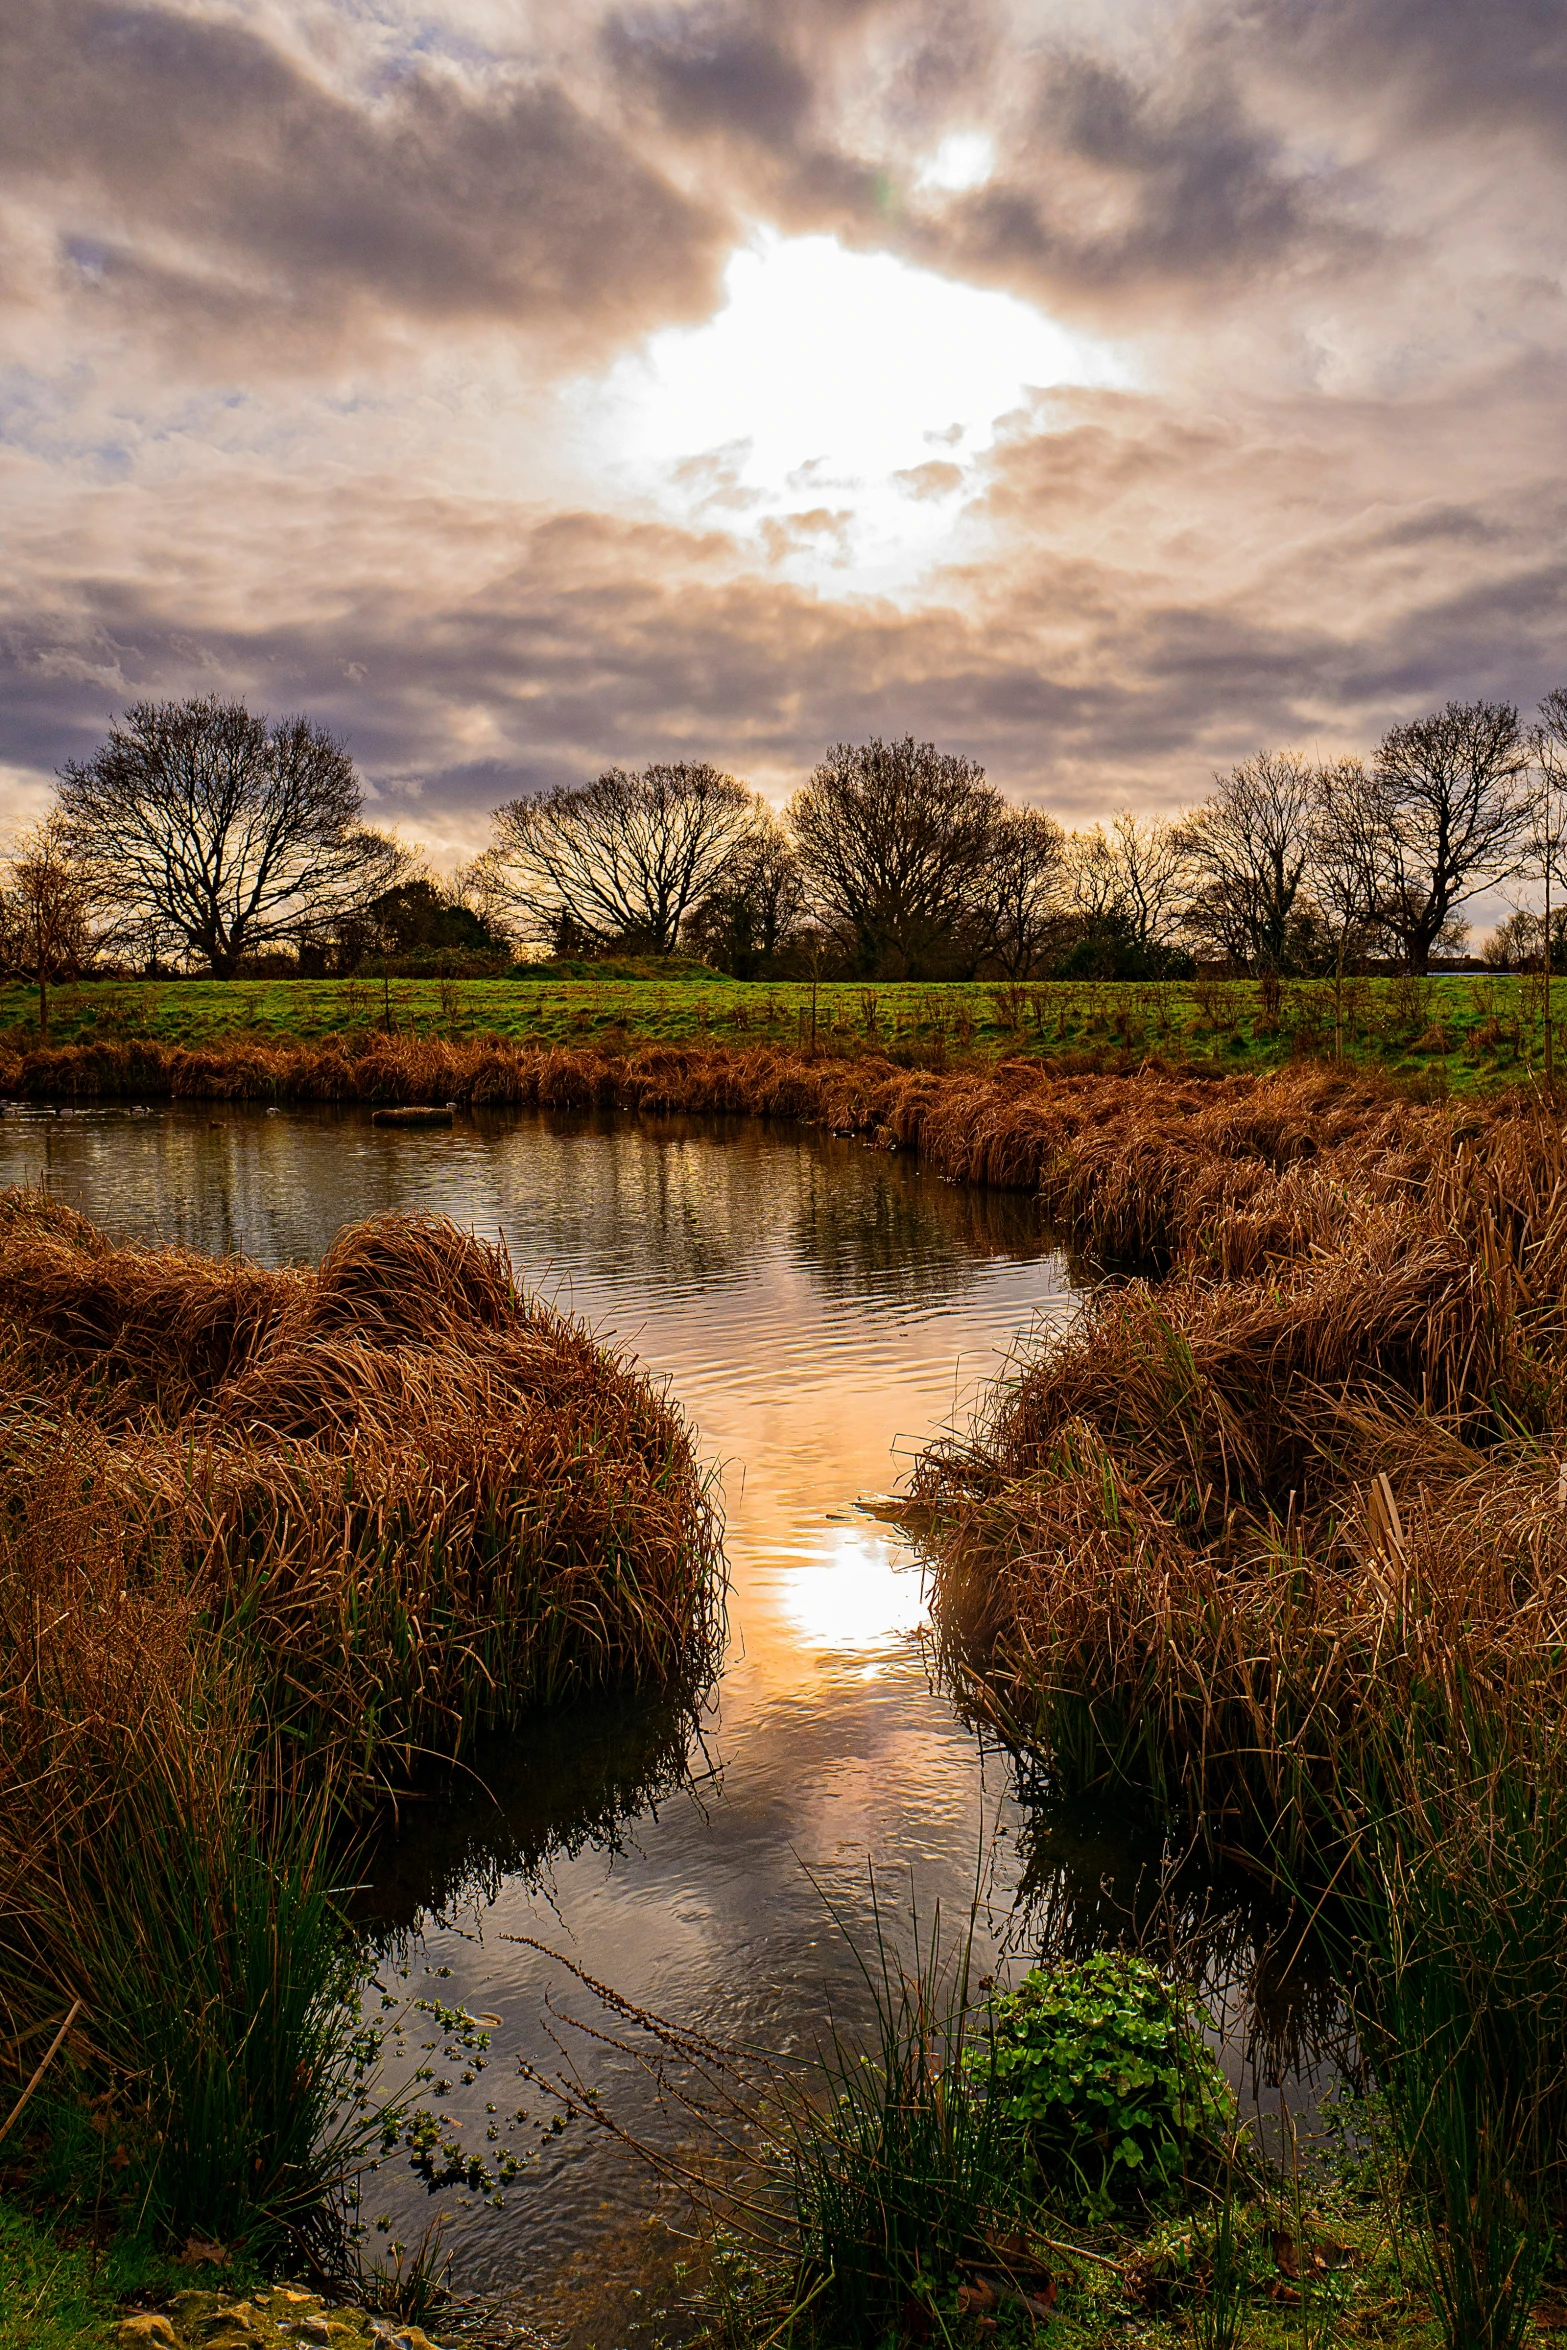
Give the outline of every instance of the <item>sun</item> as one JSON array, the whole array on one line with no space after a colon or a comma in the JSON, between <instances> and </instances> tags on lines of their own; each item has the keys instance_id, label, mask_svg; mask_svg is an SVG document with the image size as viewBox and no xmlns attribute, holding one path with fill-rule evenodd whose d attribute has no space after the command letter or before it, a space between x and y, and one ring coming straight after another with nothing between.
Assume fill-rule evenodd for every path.
<instances>
[{"instance_id":1,"label":"sun","mask_svg":"<svg viewBox=\"0 0 1567 2350\"><path fill-rule=\"evenodd\" d=\"M857 253L827 234L787 238L766 230L730 257L722 308L702 327L659 332L594 386L595 429L610 464L678 510L721 514L787 550L791 528L807 561L841 570L874 566L927 549L950 530L975 464L992 445L997 422L1035 390L1066 384L1124 383L1129 371L1115 350L1066 328L1021 299L954 281L882 253Z\"/></svg>"}]
</instances>

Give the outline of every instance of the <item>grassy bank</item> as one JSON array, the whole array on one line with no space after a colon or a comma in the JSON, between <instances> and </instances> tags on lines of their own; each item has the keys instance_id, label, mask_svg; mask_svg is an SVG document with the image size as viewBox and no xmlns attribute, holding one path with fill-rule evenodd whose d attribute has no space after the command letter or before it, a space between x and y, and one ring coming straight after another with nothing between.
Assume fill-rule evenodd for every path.
<instances>
[{"instance_id":1,"label":"grassy bank","mask_svg":"<svg viewBox=\"0 0 1567 2350\"><path fill-rule=\"evenodd\" d=\"M928 1452L915 1491L942 1522L935 1588L942 1625L988 1703L1049 1748L1076 1784L1123 1777L1277 1838L1282 1818L1345 1773L1356 1741L1382 1717L1405 1722L1430 1689L1512 1690L1555 1705L1562 1671L1557 1626L1567 1595L1567 1531L1555 1445L1567 1405L1567 1160L1555 1121L1517 1103L1466 1112L1393 1098L1369 1085L1302 1070L1195 1098L1167 1080L1137 1078L1045 1158L1045 1204L1087 1250L1168 1269L1096 1290L1071 1330L1016 1368L975 1430Z\"/></svg>"},{"instance_id":2,"label":"grassy bank","mask_svg":"<svg viewBox=\"0 0 1567 2350\"><path fill-rule=\"evenodd\" d=\"M353 1947L337 1905L346 1834L428 1761L462 1754L478 1732L584 1688L688 1685L712 1666L722 1596L715 1505L683 1420L642 1375L517 1287L505 1255L434 1219L392 1215L343 1231L317 1270L275 1272L183 1251L116 1248L70 1211L31 1193L0 1194L0 2118L63 2018L70 2026L47 2085L13 2138L67 2191L93 2175L115 2210L177 2242L184 2232L273 2243L319 2228L323 2196L375 2134L358 2087L375 2054L358 2029Z\"/></svg>"},{"instance_id":3,"label":"grassy bank","mask_svg":"<svg viewBox=\"0 0 1567 2350\"><path fill-rule=\"evenodd\" d=\"M1111 1066L1148 1057L1250 1073L1336 1052L1356 1064L1439 1078L1455 1091L1488 1090L1539 1070L1543 1040L1543 982L1510 976L1353 980L1338 997L1330 981L1269 981L824 984L814 992L807 983L735 982L713 975L667 979L562 975L487 980L91 982L56 992L50 1041L63 1045L149 1043L201 1051L217 1046L342 1043L352 1059L374 1033L465 1044L484 1039L543 1048L751 1045L940 1062L1015 1056ZM0 1091L18 1089L11 1070L37 1040L37 1002L24 986L0 986ZM1558 1021L1567 1010L1567 983L1559 983L1554 1000Z\"/></svg>"},{"instance_id":4,"label":"grassy bank","mask_svg":"<svg viewBox=\"0 0 1567 2350\"><path fill-rule=\"evenodd\" d=\"M1044 1184L1087 1244L1138 1258L1153 1275L1100 1288L1072 1328L1015 1366L972 1431L929 1450L914 1483L933 1518L934 1600L949 1663L972 1701L1070 1788L1129 1787L1200 1824L1213 1846L1297 1891L1336 1957L1383 2089L1440 2339L1507 2350L1524 2339L1567 2187L1567 1465L1567 1156L1555 1118L1517 1102L1482 1111L1391 1100L1370 1086L1297 1072L1242 1087L1173 1122L1167 1085L1132 1079L1118 1115L1047 1168Z\"/></svg>"}]
</instances>

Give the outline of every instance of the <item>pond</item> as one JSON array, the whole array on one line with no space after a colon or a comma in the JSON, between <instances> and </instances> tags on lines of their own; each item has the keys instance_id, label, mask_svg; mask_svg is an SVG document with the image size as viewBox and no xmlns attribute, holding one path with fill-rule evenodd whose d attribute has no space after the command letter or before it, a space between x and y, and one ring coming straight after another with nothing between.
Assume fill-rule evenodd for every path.
<instances>
[{"instance_id":1,"label":"pond","mask_svg":"<svg viewBox=\"0 0 1567 2350\"><path fill-rule=\"evenodd\" d=\"M268 1264L316 1260L344 1222L398 1207L428 1208L507 1244L523 1278L668 1380L722 1479L731 1588L725 1668L695 1721L671 1705L614 1703L544 1720L475 1756L471 1772L405 1808L403 1829L372 1857L360 1903L381 1944L385 1984L499 2018L483 2071L434 2061L441 2117L473 2152L529 2157L499 2205L454 2187L433 2194L397 2159L367 2182L364 2212L408 2244L444 2209L455 2284L580 2343L626 2338L679 2248L651 2213L685 2224L640 2166L587 2124L549 2138L515 2063L553 2057L547 2001L598 2021L594 2007L547 1945L639 2004L718 2036L774 2050L808 2049L831 2014L852 2023L865 2007L855 1961L826 1904L863 1940L873 1923L868 1863L894 1920L937 1904L960 1934L978 1892L977 1951L985 1967L1021 1962L1048 1934L1085 1946L1118 1929L1158 1884L1159 1848L1122 1819L1062 1815L1024 1800L1008 1757L985 1749L931 1676L919 1561L895 1528L855 1509L859 1496L886 1492L933 1430L960 1420L1022 1335L1073 1313L1074 1276L1028 1198L953 1190L908 1161L809 1130L742 1121L595 1122L530 1115L472 1119L443 1132L376 1129L364 1111L274 1113L228 1105L55 1114L12 1106L0 1123L0 1183L42 1183L115 1235L245 1252ZM1203 1949L1232 2075L1250 2099L1269 2093L1269 2065L1251 2048L1256 2006L1243 1995L1259 1928L1224 1904ZM646 2084L610 2052L585 2043L574 2052L620 2117L656 2130ZM1190 1926L1206 1895L1175 1905Z\"/></svg>"}]
</instances>

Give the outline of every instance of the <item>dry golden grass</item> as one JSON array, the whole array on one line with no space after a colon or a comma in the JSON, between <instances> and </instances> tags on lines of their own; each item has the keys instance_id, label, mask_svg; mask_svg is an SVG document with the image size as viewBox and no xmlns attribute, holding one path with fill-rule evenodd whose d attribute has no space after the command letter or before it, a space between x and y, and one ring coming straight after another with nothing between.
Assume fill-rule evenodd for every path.
<instances>
[{"instance_id":1,"label":"dry golden grass","mask_svg":"<svg viewBox=\"0 0 1567 2350\"><path fill-rule=\"evenodd\" d=\"M598 1347L582 1326L517 1293L505 1254L430 1219L391 1216L343 1232L316 1273L278 1272L174 1250L114 1249L70 1211L30 1194L0 1194L0 1882L54 1819L88 1838L149 1760L220 1784L258 1742L364 1796L405 1780L423 1756L457 1754L475 1729L585 1685L676 1681L710 1669L722 1609L716 1509L683 1420L638 1372Z\"/></svg>"},{"instance_id":2,"label":"dry golden grass","mask_svg":"<svg viewBox=\"0 0 1567 2350\"><path fill-rule=\"evenodd\" d=\"M274 1271L179 1250L115 1248L78 1216L36 1193L0 1193L0 2066L73 1997L86 2001L76 2054L101 2083L129 2082L158 2127L190 2135L180 2192L198 2196L233 2131L253 2127L268 2163L300 2046L337 2032L343 1960L330 1902L330 1820L406 1783L425 1758L457 1756L477 1730L584 1687L651 1685L687 1691L715 1667L724 1593L716 1500L681 1414L636 1368L518 1289L505 1253L430 1217L389 1215L341 1232L317 1271ZM210 1976L184 2041L158 2021L181 2013L166 1972L197 1963ZM295 2191L281 2173L262 2201L283 2208ZM231 2089L250 2120L225 2120Z\"/></svg>"},{"instance_id":3,"label":"dry golden grass","mask_svg":"<svg viewBox=\"0 0 1567 2350\"><path fill-rule=\"evenodd\" d=\"M244 1641L272 1727L351 1751L356 1773L401 1778L421 1753L454 1753L476 1726L581 1686L699 1673L711 1659L719 1598L717 1510L682 1417L636 1370L596 1344L583 1325L518 1292L506 1254L429 1217L387 1216L342 1232L316 1271L271 1271L180 1250L112 1249L75 1215L32 1194L0 1195L0 1412L4 1412L4 1554L0 1556L0 1643L18 1656L24 1619L40 1608L62 1616L62 1634L100 1607L172 1590L179 1611Z\"/></svg>"},{"instance_id":4,"label":"dry golden grass","mask_svg":"<svg viewBox=\"0 0 1567 2350\"><path fill-rule=\"evenodd\" d=\"M1172 1075L1152 1061L1132 1075L1082 1075L1027 1060L939 1070L901 1068L882 1055L809 1057L769 1046L534 1047L502 1041L364 1035L311 1045L234 1042L190 1050L146 1041L111 1042L0 1056L0 1092L51 1102L98 1098L297 1101L380 1104L454 1101L466 1110L515 1107L659 1114L740 1114L810 1121L918 1153L949 1181L1043 1192L1052 1214L1108 1246L1147 1254L1171 1216L1191 1212L1217 1180L1209 1210L1240 1203L1258 1178L1351 1146L1393 1160L1405 1152L1418 1164L1452 1122L1446 1109L1413 1105L1376 1077L1345 1078L1315 1064L1259 1078Z\"/></svg>"},{"instance_id":5,"label":"dry golden grass","mask_svg":"<svg viewBox=\"0 0 1567 2350\"><path fill-rule=\"evenodd\" d=\"M1558 1719L1567 1691L1567 1507L1556 1453L1567 1408L1567 1157L1554 1124L1520 1106L1455 1116L1300 1072L1202 1103L1173 1123L1166 1090L1130 1082L1122 1112L1066 1146L1045 1181L1081 1233L1174 1264L1166 1278L1102 1286L1073 1325L1000 1383L977 1430L931 1448L915 1475L916 1496L938 1514L934 1600L950 1655L979 1705L1053 1754L1064 1777L1091 1784L1121 1776L1209 1813L1232 1839L1306 1830L1316 1793L1356 1782L1357 1760L1395 1724L1453 1722L1460 1695Z\"/></svg>"}]
</instances>

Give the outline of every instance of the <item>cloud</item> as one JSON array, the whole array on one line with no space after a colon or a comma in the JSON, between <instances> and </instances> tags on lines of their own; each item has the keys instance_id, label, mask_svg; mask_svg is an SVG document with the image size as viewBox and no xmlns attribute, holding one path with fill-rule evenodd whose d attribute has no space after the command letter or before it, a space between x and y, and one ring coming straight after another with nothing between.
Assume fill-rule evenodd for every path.
<instances>
[{"instance_id":1,"label":"cloud","mask_svg":"<svg viewBox=\"0 0 1567 2350\"><path fill-rule=\"evenodd\" d=\"M937 500L951 495L961 487L964 479L963 468L951 462L930 460L917 467L897 471L891 478L906 495L918 500Z\"/></svg>"},{"instance_id":2,"label":"cloud","mask_svg":"<svg viewBox=\"0 0 1567 2350\"><path fill-rule=\"evenodd\" d=\"M785 154L794 148L813 108L813 81L800 59L759 24L714 9L628 13L611 20L605 31L605 52L622 83L648 98L664 122L678 134L717 133Z\"/></svg>"},{"instance_id":3,"label":"cloud","mask_svg":"<svg viewBox=\"0 0 1567 2350\"><path fill-rule=\"evenodd\" d=\"M653 7L546 0L529 12L443 0L367 12L342 0L39 2L0 26L0 287L16 356L0 418L9 561L0 583L0 820L135 695L223 687L275 712L304 706L346 734L387 811L428 838L476 846L490 806L517 791L660 755L708 755L782 796L834 738L913 731L980 756L1006 788L1077 819L1191 798L1213 769L1270 741L1364 748L1386 724L1456 693L1532 700L1567 674L1567 414L1559 397L1567 319L1559 229L1567 32L1543 0L1273 0L1104 11L1055 0L1022 19L1002 0L747 0ZM1018 393L995 437L932 412L877 511L872 467L798 466L778 513L757 503L742 418L653 467L592 437L599 390L654 329L714 312L730 252L756 230L819 233L1027 301L1117 339L1120 388ZM984 138L994 159L982 186L942 187L926 169L950 140ZM912 339L899 378L917 384L928 357ZM904 534L878 574L875 533Z\"/></svg>"},{"instance_id":4,"label":"cloud","mask_svg":"<svg viewBox=\"0 0 1567 2350\"><path fill-rule=\"evenodd\" d=\"M116 7L99 0L40 0L7 16L0 55L0 153L12 198L45 206L57 227L61 256L119 316L161 321L188 337L204 324L224 347L243 335L250 365L265 365L276 337L296 364L309 337L337 356L381 314L424 327L483 320L560 336L578 352L659 321L700 317L713 300L730 224L726 212L679 190L549 76L512 68L467 81L447 66L415 62L384 92L370 96L335 89L259 31L179 7Z\"/></svg>"}]
</instances>

